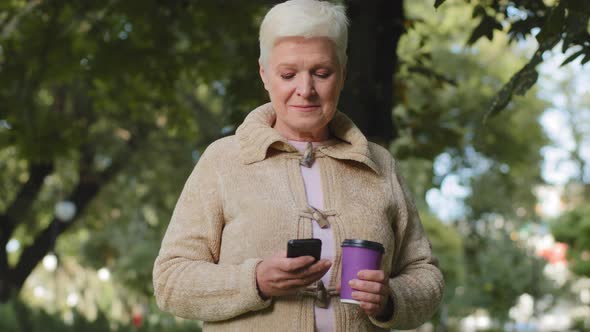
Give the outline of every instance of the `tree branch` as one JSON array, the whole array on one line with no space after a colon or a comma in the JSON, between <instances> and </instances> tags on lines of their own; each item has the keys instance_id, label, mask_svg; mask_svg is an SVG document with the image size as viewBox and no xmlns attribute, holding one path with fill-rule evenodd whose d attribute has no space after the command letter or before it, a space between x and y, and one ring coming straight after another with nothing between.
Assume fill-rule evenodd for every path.
<instances>
[{"instance_id":1,"label":"tree branch","mask_svg":"<svg viewBox=\"0 0 590 332\"><path fill-rule=\"evenodd\" d=\"M5 25L3 20L0 24L3 26L1 34L2 38L5 39L9 37L17 28L19 22L23 16L27 15L37 6L43 2L40 0L34 0L36 1L31 1L26 5L24 9L18 10L16 15L8 22Z\"/></svg>"},{"instance_id":2,"label":"tree branch","mask_svg":"<svg viewBox=\"0 0 590 332\"><path fill-rule=\"evenodd\" d=\"M68 222L63 222L55 217L47 227L36 236L32 244L24 249L18 262L9 275L10 279L11 287L20 290L27 278L36 266L50 250L52 250L56 239L79 220L88 206L99 193L101 189L111 181L126 166L130 155L139 148L136 143L141 137L134 136L127 143L127 148L123 149L112 164L106 169L100 173L96 173L92 171L93 154L83 152L79 167L79 181L77 185L66 199L72 202L77 207L77 211L73 218ZM85 151L94 151L87 147Z\"/></svg>"},{"instance_id":3,"label":"tree branch","mask_svg":"<svg viewBox=\"0 0 590 332\"><path fill-rule=\"evenodd\" d=\"M85 182L81 181L67 198L75 204L78 209L76 216L69 222L62 222L58 219L54 217L50 224L40 233L36 237L32 244L24 249L17 264L11 272L11 282L14 288L20 289L29 275L35 267L52 248L57 237L73 225L80 217L87 206L98 193L100 189L105 184L98 181L93 181Z\"/></svg>"},{"instance_id":4,"label":"tree branch","mask_svg":"<svg viewBox=\"0 0 590 332\"><path fill-rule=\"evenodd\" d=\"M52 162L48 163L31 164L29 167L29 178L17 194L15 198L2 215L0 215L0 246L3 248L9 240L16 225L22 221L30 210L40 191L46 177L53 172L54 166Z\"/></svg>"}]
</instances>

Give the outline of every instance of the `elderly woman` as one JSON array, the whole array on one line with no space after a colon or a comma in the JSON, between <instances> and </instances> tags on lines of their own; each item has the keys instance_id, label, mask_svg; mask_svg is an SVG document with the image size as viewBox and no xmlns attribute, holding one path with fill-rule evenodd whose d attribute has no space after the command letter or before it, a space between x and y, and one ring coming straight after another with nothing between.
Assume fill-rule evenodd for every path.
<instances>
[{"instance_id":1,"label":"elderly woman","mask_svg":"<svg viewBox=\"0 0 590 332\"><path fill-rule=\"evenodd\" d=\"M270 103L260 106L249 114L234 136L223 138L211 144L204 153L186 183L175 209L154 268L154 287L158 305L177 316L202 320L206 331L375 331L414 328L430 318L441 300L443 281L412 200L388 151L368 141L350 119L336 109L345 78L347 35L347 20L343 7L317 0L291 0L273 7L264 18L260 30L260 77L270 97ZM340 303L341 242L346 238L369 240L383 244L385 249L380 270L362 270L350 284L354 291L351 296L361 304ZM312 238L322 239L322 260L316 261L311 257L286 258L285 250L289 239Z\"/></svg>"}]
</instances>

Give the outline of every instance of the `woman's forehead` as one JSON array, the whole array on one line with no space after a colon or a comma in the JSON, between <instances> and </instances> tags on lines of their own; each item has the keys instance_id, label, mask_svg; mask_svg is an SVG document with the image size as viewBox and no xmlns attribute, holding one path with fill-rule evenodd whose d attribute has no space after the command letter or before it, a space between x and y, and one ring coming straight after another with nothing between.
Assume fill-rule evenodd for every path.
<instances>
[{"instance_id":1,"label":"woman's forehead","mask_svg":"<svg viewBox=\"0 0 590 332\"><path fill-rule=\"evenodd\" d=\"M270 56L272 63L276 66L283 66L303 61L308 62L312 62L317 65L333 65L338 63L334 42L326 38L317 38L287 37L278 41L274 46Z\"/></svg>"}]
</instances>

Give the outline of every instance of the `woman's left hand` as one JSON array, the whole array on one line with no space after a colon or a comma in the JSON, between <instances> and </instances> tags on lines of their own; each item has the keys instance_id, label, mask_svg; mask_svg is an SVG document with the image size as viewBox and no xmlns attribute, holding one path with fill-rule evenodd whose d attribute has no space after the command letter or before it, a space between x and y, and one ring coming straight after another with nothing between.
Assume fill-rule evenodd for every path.
<instances>
[{"instance_id":1,"label":"woman's left hand","mask_svg":"<svg viewBox=\"0 0 590 332\"><path fill-rule=\"evenodd\" d=\"M388 283L388 278L382 270L360 270L357 275L358 279L354 279L350 281L350 285L353 290L352 295L353 299L361 302L360 306L364 311L368 315L376 317L387 317L391 314L392 308L388 305L389 301L390 291Z\"/></svg>"}]
</instances>

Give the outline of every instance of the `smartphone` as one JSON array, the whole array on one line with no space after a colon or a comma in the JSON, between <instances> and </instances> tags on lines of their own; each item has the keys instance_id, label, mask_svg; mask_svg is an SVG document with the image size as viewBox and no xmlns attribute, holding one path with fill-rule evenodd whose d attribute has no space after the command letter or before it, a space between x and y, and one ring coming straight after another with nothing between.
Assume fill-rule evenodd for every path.
<instances>
[{"instance_id":1,"label":"smartphone","mask_svg":"<svg viewBox=\"0 0 590 332\"><path fill-rule=\"evenodd\" d=\"M310 256L314 257L316 261L320 260L321 254L321 249L322 243L320 239L315 239L294 239L288 241L287 253L287 257L291 258L303 256Z\"/></svg>"}]
</instances>

